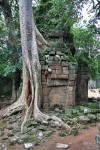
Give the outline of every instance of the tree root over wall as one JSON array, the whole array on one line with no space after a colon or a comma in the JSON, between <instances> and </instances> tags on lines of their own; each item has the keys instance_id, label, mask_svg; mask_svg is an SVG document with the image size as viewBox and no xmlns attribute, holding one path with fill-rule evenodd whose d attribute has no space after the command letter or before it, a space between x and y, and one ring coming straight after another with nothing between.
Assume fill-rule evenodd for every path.
<instances>
[{"instance_id":1,"label":"tree root over wall","mask_svg":"<svg viewBox=\"0 0 100 150\"><path fill-rule=\"evenodd\" d=\"M32 0L19 0L19 9L20 19L21 37L22 48L23 66L23 84L22 93L19 99L19 100L9 107L8 108L5 113L6 115L10 114L14 111L19 107L26 103L26 114L21 126L21 132L23 132L23 128L26 122L32 117L36 120L41 121L46 121L53 120L58 122L70 132L71 130L70 126L69 126L66 124L59 118L55 116L50 116L43 113L39 110L38 103L39 102L41 101L40 90L41 84L40 86L41 76L41 68L39 60L38 49L38 42L40 47L40 43L42 43L42 46L47 46L47 43L41 34L37 29L35 25L32 12L33 12L32 5Z\"/></svg>"}]
</instances>

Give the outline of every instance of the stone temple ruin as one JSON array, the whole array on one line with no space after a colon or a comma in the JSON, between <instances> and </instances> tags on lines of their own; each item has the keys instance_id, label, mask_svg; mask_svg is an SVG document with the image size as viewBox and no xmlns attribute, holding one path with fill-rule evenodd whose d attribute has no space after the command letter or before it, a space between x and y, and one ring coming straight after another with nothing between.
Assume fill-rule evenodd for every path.
<instances>
[{"instance_id":1,"label":"stone temple ruin","mask_svg":"<svg viewBox=\"0 0 100 150\"><path fill-rule=\"evenodd\" d=\"M42 92L43 100L43 108L46 109L52 109L56 107L63 108L70 106L74 106L75 104L75 98L76 80L75 81L76 76L75 67L70 64L69 65L66 61L66 48L63 41L63 35L60 33L55 33L54 31L54 34L49 36L50 43L51 46L42 52L42 57L40 57L40 60L42 68L41 75L42 73L42 82L43 94Z\"/></svg>"},{"instance_id":2,"label":"stone temple ruin","mask_svg":"<svg viewBox=\"0 0 100 150\"><path fill-rule=\"evenodd\" d=\"M75 105L75 102L79 103L80 102L87 102L88 100L88 67L87 69L86 65L82 65L76 70L75 66L74 66L70 63L67 62L68 49L66 47L64 40L63 32L59 31L49 31L48 35L49 47L41 52L40 55L40 60L42 68L41 72L42 82L42 86L43 90L42 95L42 105L43 109L53 109L57 107L58 108L64 108ZM7 88L10 87L12 87L12 83L11 79L6 79L6 81L5 78L0 80L0 84L2 85L0 89L0 95L7 95L7 93L11 94L11 88ZM0 102L1 106L5 106L3 98L1 98ZM6 89L9 89L9 91L6 92ZM10 96L8 100L10 103ZM7 84L4 83L6 82Z\"/></svg>"}]
</instances>

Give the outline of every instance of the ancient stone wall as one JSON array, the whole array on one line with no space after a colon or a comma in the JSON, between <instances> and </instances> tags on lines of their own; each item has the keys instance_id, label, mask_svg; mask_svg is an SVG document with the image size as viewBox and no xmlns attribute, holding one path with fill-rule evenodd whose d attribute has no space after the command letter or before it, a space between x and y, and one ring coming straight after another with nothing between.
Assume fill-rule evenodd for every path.
<instances>
[{"instance_id":1,"label":"ancient stone wall","mask_svg":"<svg viewBox=\"0 0 100 150\"><path fill-rule=\"evenodd\" d=\"M44 53L42 57L40 57L40 60L42 68L42 73L41 71L42 79L43 97L43 108L46 109L52 109L56 107L63 108L65 108L69 106L74 106L75 104L75 96L76 82L75 80L76 76L76 72L75 67L70 64L65 60L67 60L66 55L67 57L67 53L66 48L62 40L62 37L60 32L60 37L58 33L57 35L51 36L50 47L45 50L44 50L43 54ZM54 42L51 42L52 41Z\"/></svg>"},{"instance_id":2,"label":"ancient stone wall","mask_svg":"<svg viewBox=\"0 0 100 150\"><path fill-rule=\"evenodd\" d=\"M75 70L68 65L63 61L55 61L49 65L47 69L42 69L42 79L43 95L43 107L46 109L53 108L57 107L64 108L68 106L72 106L75 105L75 74Z\"/></svg>"}]
</instances>

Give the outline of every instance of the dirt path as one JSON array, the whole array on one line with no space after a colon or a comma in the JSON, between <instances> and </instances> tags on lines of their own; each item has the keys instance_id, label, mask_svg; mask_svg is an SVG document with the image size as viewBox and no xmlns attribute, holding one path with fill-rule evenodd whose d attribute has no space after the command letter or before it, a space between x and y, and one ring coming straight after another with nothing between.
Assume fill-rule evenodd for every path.
<instances>
[{"instance_id":1,"label":"dirt path","mask_svg":"<svg viewBox=\"0 0 100 150\"><path fill-rule=\"evenodd\" d=\"M95 143L95 137L98 131L98 127L93 127L87 130L86 129L81 131L79 135L77 136L72 136L72 135L65 137L59 137L57 133L56 133L47 141L40 147L42 148L38 147L37 150L58 150L58 148L56 148L56 145L57 143L68 144L69 146L68 150L99 150L98 144L97 146ZM61 149L59 150L63 150L65 149Z\"/></svg>"}]
</instances>

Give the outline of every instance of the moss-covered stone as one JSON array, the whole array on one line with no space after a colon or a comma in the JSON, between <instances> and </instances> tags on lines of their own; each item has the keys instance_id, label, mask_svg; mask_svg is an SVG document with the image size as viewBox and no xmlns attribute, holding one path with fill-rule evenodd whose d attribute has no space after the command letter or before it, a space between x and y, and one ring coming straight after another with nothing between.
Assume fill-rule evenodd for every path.
<instances>
[{"instance_id":1,"label":"moss-covered stone","mask_svg":"<svg viewBox=\"0 0 100 150\"><path fill-rule=\"evenodd\" d=\"M16 137L10 137L9 140L9 145L13 145L17 144L17 142L19 138L20 137L14 136Z\"/></svg>"},{"instance_id":2,"label":"moss-covered stone","mask_svg":"<svg viewBox=\"0 0 100 150\"><path fill-rule=\"evenodd\" d=\"M61 131L59 134L59 136L63 137L67 135L65 131Z\"/></svg>"},{"instance_id":3,"label":"moss-covered stone","mask_svg":"<svg viewBox=\"0 0 100 150\"><path fill-rule=\"evenodd\" d=\"M97 118L95 114L87 114L87 117L92 121L90 122L94 122L98 119Z\"/></svg>"},{"instance_id":4,"label":"moss-covered stone","mask_svg":"<svg viewBox=\"0 0 100 150\"><path fill-rule=\"evenodd\" d=\"M36 135L22 135L19 139L23 141L24 142L36 142L37 140L37 139Z\"/></svg>"},{"instance_id":5,"label":"moss-covered stone","mask_svg":"<svg viewBox=\"0 0 100 150\"><path fill-rule=\"evenodd\" d=\"M89 126L85 125L83 125L82 124L81 129L89 129Z\"/></svg>"},{"instance_id":6,"label":"moss-covered stone","mask_svg":"<svg viewBox=\"0 0 100 150\"><path fill-rule=\"evenodd\" d=\"M15 135L11 132L11 131L8 133L8 137L11 137Z\"/></svg>"},{"instance_id":7,"label":"moss-covered stone","mask_svg":"<svg viewBox=\"0 0 100 150\"><path fill-rule=\"evenodd\" d=\"M79 116L79 119L80 123L84 124L84 125L90 122L90 119L86 116Z\"/></svg>"},{"instance_id":8,"label":"moss-covered stone","mask_svg":"<svg viewBox=\"0 0 100 150\"><path fill-rule=\"evenodd\" d=\"M46 131L47 127L42 125L41 125L37 128L42 131Z\"/></svg>"},{"instance_id":9,"label":"moss-covered stone","mask_svg":"<svg viewBox=\"0 0 100 150\"><path fill-rule=\"evenodd\" d=\"M53 131L46 131L44 134L45 137L49 137L52 133L53 135Z\"/></svg>"},{"instance_id":10,"label":"moss-covered stone","mask_svg":"<svg viewBox=\"0 0 100 150\"><path fill-rule=\"evenodd\" d=\"M91 109L99 109L99 103L98 102L94 103L90 102L92 103L88 103L88 107Z\"/></svg>"},{"instance_id":11,"label":"moss-covered stone","mask_svg":"<svg viewBox=\"0 0 100 150\"><path fill-rule=\"evenodd\" d=\"M74 136L78 135L78 129L74 127L73 127L71 132Z\"/></svg>"}]
</instances>

